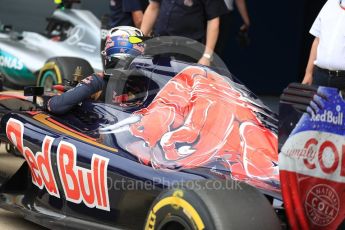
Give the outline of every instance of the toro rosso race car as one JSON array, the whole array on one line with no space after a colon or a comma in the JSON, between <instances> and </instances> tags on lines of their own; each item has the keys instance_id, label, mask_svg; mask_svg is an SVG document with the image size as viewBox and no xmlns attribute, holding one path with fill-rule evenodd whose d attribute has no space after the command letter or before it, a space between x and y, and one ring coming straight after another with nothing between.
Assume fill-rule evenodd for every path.
<instances>
[{"instance_id":1,"label":"toro rosso race car","mask_svg":"<svg viewBox=\"0 0 345 230\"><path fill-rule=\"evenodd\" d=\"M344 137L345 133L344 119L345 103L341 92L334 88L305 86L298 84L291 84L284 92L281 98L279 129L279 139L281 150L279 157L279 162L282 194L284 201L284 205L291 229L345 229L345 153Z\"/></svg>"},{"instance_id":2,"label":"toro rosso race car","mask_svg":"<svg viewBox=\"0 0 345 230\"><path fill-rule=\"evenodd\" d=\"M67 114L58 116L41 109L36 100L37 92L32 91L30 97L17 92L3 92L0 96L1 129L0 137L7 151L0 161L0 207L21 214L28 219L49 228L152 229L281 229L284 219L281 198L278 167L277 116L231 75L223 76L213 69L163 57L157 58L138 56L125 70L114 70L108 81L108 86L103 99L96 101L84 101ZM126 85L139 89L129 97Z\"/></svg>"},{"instance_id":3,"label":"toro rosso race car","mask_svg":"<svg viewBox=\"0 0 345 230\"><path fill-rule=\"evenodd\" d=\"M60 5L54 12L51 17L47 18L48 23L44 34L25 31L20 33L12 30L12 26L0 25L0 74L5 86L12 88L22 88L23 86L34 85L45 86L48 90L52 85L62 83L65 78L69 78L74 73L76 66L81 66L84 71L83 76L86 76L94 71L101 71L103 68L100 54L101 36L101 22L89 11L77 9L71 9L72 4L80 2L80 0L60 0Z\"/></svg>"}]
</instances>

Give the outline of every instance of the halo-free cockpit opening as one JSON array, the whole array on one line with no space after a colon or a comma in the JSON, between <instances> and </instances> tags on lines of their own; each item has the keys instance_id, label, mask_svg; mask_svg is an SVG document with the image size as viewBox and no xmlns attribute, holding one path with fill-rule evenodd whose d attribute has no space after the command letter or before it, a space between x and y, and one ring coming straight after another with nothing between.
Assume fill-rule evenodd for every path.
<instances>
[{"instance_id":1,"label":"halo-free cockpit opening","mask_svg":"<svg viewBox=\"0 0 345 230\"><path fill-rule=\"evenodd\" d=\"M159 87L150 77L145 75L142 71L136 70L113 70L108 80L107 86L103 99L106 104L110 104L115 106L120 107L124 110L128 109L135 110L135 108L140 109L138 108L146 107L153 99L158 92L159 91Z\"/></svg>"}]
</instances>

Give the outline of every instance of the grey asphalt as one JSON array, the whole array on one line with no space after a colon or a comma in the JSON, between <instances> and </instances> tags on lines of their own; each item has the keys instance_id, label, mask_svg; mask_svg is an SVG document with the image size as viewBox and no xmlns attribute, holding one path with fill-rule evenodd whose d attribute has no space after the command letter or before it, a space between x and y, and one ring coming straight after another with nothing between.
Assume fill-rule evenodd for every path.
<instances>
[{"instance_id":1,"label":"grey asphalt","mask_svg":"<svg viewBox=\"0 0 345 230\"><path fill-rule=\"evenodd\" d=\"M0 209L0 229L3 230L19 230L23 229L28 230L40 230L44 229L44 228L26 220L21 216L17 214L6 211L2 209ZM14 164L17 162L8 162L7 156L5 154L4 156L5 149L3 145L1 145L0 148L0 161L5 161L9 163L7 164Z\"/></svg>"},{"instance_id":2,"label":"grey asphalt","mask_svg":"<svg viewBox=\"0 0 345 230\"><path fill-rule=\"evenodd\" d=\"M43 230L44 228L40 226L26 220L23 217L13 213L0 209L0 229L5 230L19 230L23 229L28 230Z\"/></svg>"}]
</instances>

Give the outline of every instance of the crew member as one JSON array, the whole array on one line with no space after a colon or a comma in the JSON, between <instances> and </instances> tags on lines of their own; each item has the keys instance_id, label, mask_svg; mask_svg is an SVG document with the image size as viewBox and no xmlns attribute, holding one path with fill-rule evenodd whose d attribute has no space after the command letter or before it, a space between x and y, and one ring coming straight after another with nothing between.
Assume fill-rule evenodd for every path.
<instances>
[{"instance_id":1,"label":"crew member","mask_svg":"<svg viewBox=\"0 0 345 230\"><path fill-rule=\"evenodd\" d=\"M109 5L111 14L110 17L111 21L109 26L112 28L120 26L134 26L138 28L140 28L143 19L143 15L146 8L148 4L147 0L110 0Z\"/></svg>"},{"instance_id":2,"label":"crew member","mask_svg":"<svg viewBox=\"0 0 345 230\"><path fill-rule=\"evenodd\" d=\"M345 0L328 0L320 12L313 25L310 32L315 38L311 48L310 56L302 84L311 84L332 87L336 87L340 89L345 89Z\"/></svg>"},{"instance_id":3,"label":"crew member","mask_svg":"<svg viewBox=\"0 0 345 230\"><path fill-rule=\"evenodd\" d=\"M224 0L151 0L149 5L145 13L141 29L146 36L152 32L156 36L180 36L189 38L204 43L206 47L202 56L198 64L209 65L217 42L219 31L220 16L226 12L226 8Z\"/></svg>"}]
</instances>

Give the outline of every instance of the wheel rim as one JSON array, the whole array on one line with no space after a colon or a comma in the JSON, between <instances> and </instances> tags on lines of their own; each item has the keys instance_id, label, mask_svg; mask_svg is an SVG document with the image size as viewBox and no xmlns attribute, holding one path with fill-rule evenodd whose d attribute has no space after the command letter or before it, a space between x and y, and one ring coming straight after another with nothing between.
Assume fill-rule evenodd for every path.
<instances>
[{"instance_id":1,"label":"wheel rim","mask_svg":"<svg viewBox=\"0 0 345 230\"><path fill-rule=\"evenodd\" d=\"M57 77L55 72L50 70L48 71L46 71L42 77L41 81L40 82L40 86L45 88L43 89L48 92L52 92L53 90L53 86L57 84Z\"/></svg>"},{"instance_id":2,"label":"wheel rim","mask_svg":"<svg viewBox=\"0 0 345 230\"><path fill-rule=\"evenodd\" d=\"M170 217L166 217L158 227L157 229L160 230L173 230L171 229L178 230L191 230L193 229L188 222L181 217L177 216L168 216Z\"/></svg>"}]
</instances>

